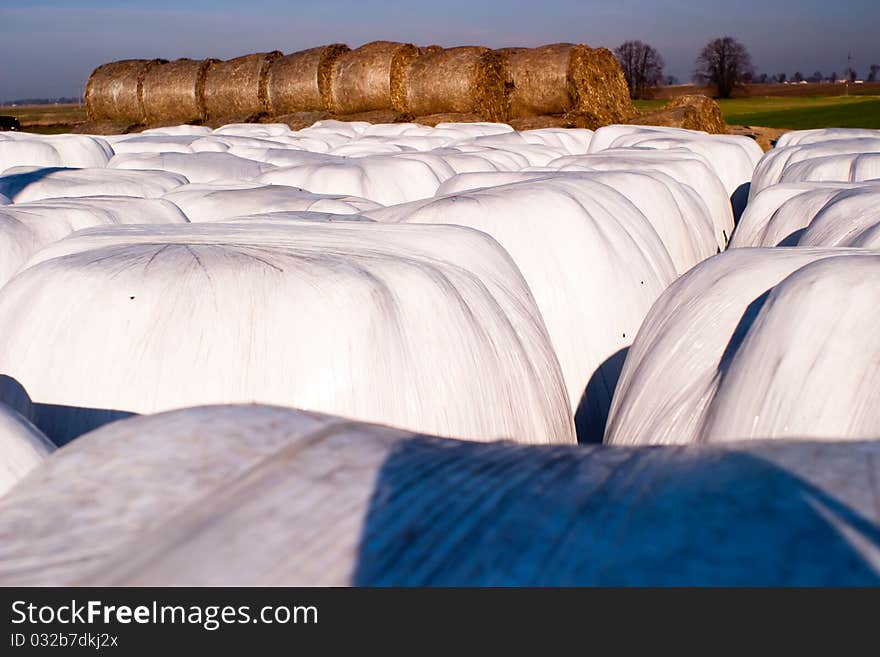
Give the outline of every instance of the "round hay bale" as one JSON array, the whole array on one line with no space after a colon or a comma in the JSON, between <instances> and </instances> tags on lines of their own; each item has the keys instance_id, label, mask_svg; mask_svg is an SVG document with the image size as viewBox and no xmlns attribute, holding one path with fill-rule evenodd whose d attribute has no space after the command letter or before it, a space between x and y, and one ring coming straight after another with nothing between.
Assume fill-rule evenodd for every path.
<instances>
[{"instance_id":1,"label":"round hay bale","mask_svg":"<svg viewBox=\"0 0 880 657\"><path fill-rule=\"evenodd\" d=\"M208 68L205 80L205 109L208 118L242 116L249 117L269 112L269 105L267 95L267 80L269 69L272 63L282 55L278 50L273 52L252 54L225 61L214 61Z\"/></svg>"},{"instance_id":2,"label":"round hay bale","mask_svg":"<svg viewBox=\"0 0 880 657\"><path fill-rule=\"evenodd\" d=\"M501 52L506 58L506 65L510 87L510 117L517 118L563 114L574 109L578 103L580 93L574 81L581 79L573 67L586 61L587 46L562 43L547 45L532 49L517 48L505 49Z\"/></svg>"},{"instance_id":3,"label":"round hay bale","mask_svg":"<svg viewBox=\"0 0 880 657\"><path fill-rule=\"evenodd\" d=\"M442 113L455 113L476 114L489 121L505 121L508 114L508 104L503 56L486 48L475 46L465 46L438 51L424 55L411 63L406 73L405 104L400 110L418 116L425 116Z\"/></svg>"},{"instance_id":4,"label":"round hay bale","mask_svg":"<svg viewBox=\"0 0 880 657\"><path fill-rule=\"evenodd\" d=\"M699 130L714 134L723 134L727 133L727 127L720 107L716 101L704 95L685 95L674 99L665 105L663 109L687 108L685 124L680 127Z\"/></svg>"},{"instance_id":5,"label":"round hay bale","mask_svg":"<svg viewBox=\"0 0 880 657\"><path fill-rule=\"evenodd\" d=\"M267 95L270 113L279 116L298 112L327 111L330 106L330 80L334 65L337 59L351 49L346 45L337 43L297 52L277 59L270 66L267 79Z\"/></svg>"},{"instance_id":6,"label":"round hay bale","mask_svg":"<svg viewBox=\"0 0 880 657\"><path fill-rule=\"evenodd\" d=\"M475 123L482 122L483 118L477 114L469 113L440 113L417 117L413 119L415 123L428 126L433 127L440 123Z\"/></svg>"},{"instance_id":7,"label":"round hay bale","mask_svg":"<svg viewBox=\"0 0 880 657\"><path fill-rule=\"evenodd\" d=\"M152 124L185 123L202 122L206 117L204 94L207 70L216 59L201 60L180 59L150 68L143 80L143 99L146 122Z\"/></svg>"},{"instance_id":8,"label":"round hay bale","mask_svg":"<svg viewBox=\"0 0 880 657\"><path fill-rule=\"evenodd\" d=\"M585 46L572 51L571 74L573 78L572 83L576 89L578 96L575 111L591 115L594 125L584 127L595 128L616 123L624 123L638 114L630 98L626 80L618 62L612 53L605 48L591 49Z\"/></svg>"},{"instance_id":9,"label":"round hay bale","mask_svg":"<svg viewBox=\"0 0 880 657\"><path fill-rule=\"evenodd\" d=\"M713 99L702 95L685 95L674 99L658 110L642 114L628 121L632 124L671 127L702 131L713 134L727 134L727 127L719 106Z\"/></svg>"},{"instance_id":10,"label":"round hay bale","mask_svg":"<svg viewBox=\"0 0 880 657\"><path fill-rule=\"evenodd\" d=\"M420 56L419 48L412 44L383 41L374 41L344 54L337 59L331 74L330 108L335 115L346 115L378 110L400 109L405 91L405 73L410 63Z\"/></svg>"},{"instance_id":11,"label":"round hay bale","mask_svg":"<svg viewBox=\"0 0 880 657\"><path fill-rule=\"evenodd\" d=\"M85 94L88 119L93 120L128 121L143 122L145 118L142 93L143 89L143 81L147 73L154 67L166 61L158 59L147 60L141 59L132 59L108 63L96 68L89 77Z\"/></svg>"}]
</instances>

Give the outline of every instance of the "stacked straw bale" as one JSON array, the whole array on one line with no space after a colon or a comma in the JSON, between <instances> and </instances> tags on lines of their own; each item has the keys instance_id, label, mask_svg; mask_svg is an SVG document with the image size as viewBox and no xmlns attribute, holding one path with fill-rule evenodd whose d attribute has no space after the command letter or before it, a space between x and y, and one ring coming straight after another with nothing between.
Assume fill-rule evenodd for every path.
<instances>
[{"instance_id":1,"label":"stacked straw bale","mask_svg":"<svg viewBox=\"0 0 880 657\"><path fill-rule=\"evenodd\" d=\"M508 104L503 56L487 48L475 46L465 46L430 52L414 60L407 69L404 78L405 93L398 97L397 111L419 117L438 114L476 114L488 121L505 121L508 116Z\"/></svg>"},{"instance_id":2,"label":"stacked straw bale","mask_svg":"<svg viewBox=\"0 0 880 657\"><path fill-rule=\"evenodd\" d=\"M519 118L549 115L560 115L575 109L579 99L579 91L575 83L578 78L576 67L585 61L586 46L570 44L552 44L535 48L511 48L500 51L506 58L507 77L510 87L510 118Z\"/></svg>"},{"instance_id":3,"label":"stacked straw bale","mask_svg":"<svg viewBox=\"0 0 880 657\"><path fill-rule=\"evenodd\" d=\"M625 79L617 61L608 49L592 49L585 45L561 43L532 48L508 48L498 51L504 58L505 74L510 96L510 117L513 125L595 128L612 123L622 123L635 116L637 112L631 102Z\"/></svg>"},{"instance_id":4,"label":"stacked straw bale","mask_svg":"<svg viewBox=\"0 0 880 657\"><path fill-rule=\"evenodd\" d=\"M143 98L143 80L152 68L166 61L158 59L147 60L141 59L130 59L105 64L95 69L88 80L85 93L88 118L93 121L134 122L145 122Z\"/></svg>"},{"instance_id":5,"label":"stacked straw bale","mask_svg":"<svg viewBox=\"0 0 880 657\"><path fill-rule=\"evenodd\" d=\"M218 60L210 59L203 60L180 59L150 68L143 80L143 100L146 123L155 125L181 123L197 123L206 120L205 97L205 86L207 71Z\"/></svg>"},{"instance_id":6,"label":"stacked straw bale","mask_svg":"<svg viewBox=\"0 0 880 657\"><path fill-rule=\"evenodd\" d=\"M332 44L285 55L277 51L247 55L226 61L181 59L168 63L163 60L127 60L103 65L92 73L85 96L91 122L114 122L120 126L195 123L218 126L229 122L275 120L300 128L327 117L351 121L388 122L414 120L430 126L440 122L508 121L517 129L548 126L590 128L629 121L638 115L630 100L624 76L614 56L607 49L592 49L585 45L563 43L531 48L507 48L495 51L475 45L445 49L435 45L420 47L407 43L376 41L351 50L345 44ZM718 122L710 116L711 108L693 102L671 107L647 120L718 131Z\"/></svg>"},{"instance_id":7,"label":"stacked straw bale","mask_svg":"<svg viewBox=\"0 0 880 657\"><path fill-rule=\"evenodd\" d=\"M579 96L575 112L591 125L578 126L593 129L606 125L626 122L636 116L638 112L632 103L624 74L617 60L609 50L604 48L592 49L587 48L585 52L579 52L575 57L584 59L577 62L574 69L576 74L574 83L578 90Z\"/></svg>"},{"instance_id":8,"label":"stacked straw bale","mask_svg":"<svg viewBox=\"0 0 880 657\"><path fill-rule=\"evenodd\" d=\"M298 52L276 59L269 69L267 80L267 96L270 113L276 117L293 113L329 111L331 104L331 76L336 62L341 56L350 51L349 46L342 44L332 44Z\"/></svg>"},{"instance_id":9,"label":"stacked straw bale","mask_svg":"<svg viewBox=\"0 0 880 657\"><path fill-rule=\"evenodd\" d=\"M208 119L215 120L221 117L257 117L270 112L267 90L268 74L272 63L283 54L278 51L247 55L230 60L213 62L208 68L205 79L205 108Z\"/></svg>"},{"instance_id":10,"label":"stacked straw bale","mask_svg":"<svg viewBox=\"0 0 880 657\"><path fill-rule=\"evenodd\" d=\"M405 93L404 80L406 70L410 63L420 57L419 48L412 44L383 41L375 41L343 54L336 59L330 78L330 111L336 115L350 115L379 110L392 110L400 106L400 100Z\"/></svg>"}]
</instances>

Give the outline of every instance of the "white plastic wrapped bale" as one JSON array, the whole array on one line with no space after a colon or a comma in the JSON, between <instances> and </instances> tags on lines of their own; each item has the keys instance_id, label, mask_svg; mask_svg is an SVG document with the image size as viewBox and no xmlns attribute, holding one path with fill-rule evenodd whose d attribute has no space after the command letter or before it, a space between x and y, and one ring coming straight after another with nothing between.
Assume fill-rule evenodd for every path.
<instances>
[{"instance_id":1,"label":"white plastic wrapped bale","mask_svg":"<svg viewBox=\"0 0 880 657\"><path fill-rule=\"evenodd\" d=\"M15 139L9 137L5 134L0 134L0 174L10 168L21 166L50 167L57 167L62 165L61 156L53 146L43 141Z\"/></svg>"},{"instance_id":2,"label":"white plastic wrapped bale","mask_svg":"<svg viewBox=\"0 0 880 657\"><path fill-rule=\"evenodd\" d=\"M869 179L873 170L873 177L880 177L880 137L856 137L806 143L802 145L779 146L767 152L758 164L753 174L749 198L750 202L761 191L780 182L827 181L851 182ZM822 160L817 164L809 164L799 165L809 160ZM797 167L794 173L788 170ZM864 154L871 154L865 157L860 157Z\"/></svg>"},{"instance_id":3,"label":"white plastic wrapped bale","mask_svg":"<svg viewBox=\"0 0 880 657\"><path fill-rule=\"evenodd\" d=\"M590 146L591 154L609 149L630 147L658 149L685 148L703 155L717 173L730 197L742 186L750 182L755 168L763 155L763 151L756 141L746 136L709 134L704 132L670 127L613 125L600 128L593 135Z\"/></svg>"},{"instance_id":4,"label":"white plastic wrapped bale","mask_svg":"<svg viewBox=\"0 0 880 657\"><path fill-rule=\"evenodd\" d=\"M0 286L6 283L10 278L24 267L31 256L41 248L65 237L72 232L83 228L130 223L145 224L186 223L186 217L174 204L158 199L143 199L131 197L83 197L85 198L54 199L3 207L0 211L0 252L3 256L0 260Z\"/></svg>"},{"instance_id":5,"label":"white plastic wrapped bale","mask_svg":"<svg viewBox=\"0 0 880 657\"><path fill-rule=\"evenodd\" d=\"M562 171L615 171L619 170L658 171L694 189L709 209L713 224L717 250L725 250L734 228L734 216L730 200L722 183L704 157L688 149L672 149L667 151L633 148L621 148L584 156L567 156L551 162L547 167Z\"/></svg>"},{"instance_id":6,"label":"white plastic wrapped bale","mask_svg":"<svg viewBox=\"0 0 880 657\"><path fill-rule=\"evenodd\" d=\"M113 149L107 141L101 137L75 134L44 135L29 133L7 133L0 138L17 141L24 144L42 144L51 147L57 154L57 161L52 162L53 158L49 158L44 162L31 161L33 157L25 157L23 161L15 162L6 166L0 160L0 171L13 166L57 166L83 168L100 168L105 166L114 153ZM0 141L0 150L2 150L2 141Z\"/></svg>"},{"instance_id":7,"label":"white plastic wrapped bale","mask_svg":"<svg viewBox=\"0 0 880 657\"><path fill-rule=\"evenodd\" d=\"M711 216L705 204L691 187L679 183L664 173L657 171L621 171L550 172L542 171L468 173L457 175L443 183L438 190L437 196L460 193L464 191L513 183L546 179L589 179L609 185L630 200L649 221L660 237L669 253L678 274L683 273L698 262L716 253L717 249Z\"/></svg>"},{"instance_id":8,"label":"white plastic wrapped bale","mask_svg":"<svg viewBox=\"0 0 880 657\"><path fill-rule=\"evenodd\" d=\"M529 159L523 155L510 150L463 144L455 145L442 149L435 149L433 153L441 156L459 173L464 172L494 170L517 171L531 166ZM465 164L463 168L455 164L456 154L460 154L465 158ZM487 167L485 161L492 165ZM479 163L477 167L473 165Z\"/></svg>"},{"instance_id":9,"label":"white plastic wrapped bale","mask_svg":"<svg viewBox=\"0 0 880 657\"><path fill-rule=\"evenodd\" d=\"M379 208L379 204L357 197L330 194L322 195L283 185L263 185L259 183L246 183L228 184L192 184L179 187L163 197L180 208L192 223L223 221L233 217L269 212L290 211L306 211L329 212L339 214L355 214Z\"/></svg>"},{"instance_id":10,"label":"white plastic wrapped bale","mask_svg":"<svg viewBox=\"0 0 880 657\"><path fill-rule=\"evenodd\" d=\"M548 146L566 151L570 155L579 155L588 153L593 134L592 130L582 129L545 128L523 131L519 134L529 143Z\"/></svg>"},{"instance_id":11,"label":"white plastic wrapped bale","mask_svg":"<svg viewBox=\"0 0 880 657\"><path fill-rule=\"evenodd\" d=\"M210 127L197 125L185 124L180 125L145 129L139 134L143 135L178 136L196 135L201 136L210 134L213 132Z\"/></svg>"},{"instance_id":12,"label":"white plastic wrapped bale","mask_svg":"<svg viewBox=\"0 0 880 657\"><path fill-rule=\"evenodd\" d=\"M0 496L4 495L15 484L32 470L38 466L54 451L55 447L42 433L20 414L5 404L0 403Z\"/></svg>"},{"instance_id":13,"label":"white plastic wrapped bale","mask_svg":"<svg viewBox=\"0 0 880 657\"><path fill-rule=\"evenodd\" d=\"M516 132L510 132L497 135L482 136L456 143L455 147L461 149L472 147L482 148L510 152L525 158L530 166L544 166L557 158L572 154L566 149L542 143L531 143L524 138L524 133Z\"/></svg>"},{"instance_id":14,"label":"white plastic wrapped bale","mask_svg":"<svg viewBox=\"0 0 880 657\"><path fill-rule=\"evenodd\" d=\"M771 186L757 195L743 216L731 242L731 247L754 246L874 246L870 236L875 233L880 222L880 181L873 183L783 183Z\"/></svg>"},{"instance_id":15,"label":"white plastic wrapped bale","mask_svg":"<svg viewBox=\"0 0 880 657\"><path fill-rule=\"evenodd\" d=\"M844 128L828 128L824 129L817 129L793 131L787 132L780 136L776 143L776 148L782 148L790 146L827 142L842 139L865 138L875 138L880 139L880 130Z\"/></svg>"},{"instance_id":16,"label":"white plastic wrapped bale","mask_svg":"<svg viewBox=\"0 0 880 657\"><path fill-rule=\"evenodd\" d=\"M392 205L432 196L444 178L437 174L436 165L415 157L397 157L393 155L375 155L337 161L280 168L262 175L257 180L264 183L299 187L318 194L340 194L361 197L383 205ZM449 167L447 178L456 173Z\"/></svg>"},{"instance_id":17,"label":"white plastic wrapped bale","mask_svg":"<svg viewBox=\"0 0 880 657\"><path fill-rule=\"evenodd\" d=\"M486 122L460 123L451 122L444 122L436 124L431 134L441 136L447 135L451 138L458 140L464 140L476 137L483 136L496 135L513 132L513 128L509 124Z\"/></svg>"},{"instance_id":18,"label":"white plastic wrapped bale","mask_svg":"<svg viewBox=\"0 0 880 657\"><path fill-rule=\"evenodd\" d=\"M191 144L199 139L201 135L177 135L155 134L148 135L144 133L125 135L121 138L112 141L112 146L116 155L131 153L139 154L146 153L193 153Z\"/></svg>"},{"instance_id":19,"label":"white plastic wrapped bale","mask_svg":"<svg viewBox=\"0 0 880 657\"><path fill-rule=\"evenodd\" d=\"M287 124L279 123L263 124L245 123L232 123L220 127L213 130L212 134L217 135L272 139L275 138L289 136L292 132Z\"/></svg>"},{"instance_id":20,"label":"white plastic wrapped bale","mask_svg":"<svg viewBox=\"0 0 880 657\"><path fill-rule=\"evenodd\" d=\"M875 438L880 434L880 334L875 330L880 317L877 296L880 291L880 254L869 250L792 248L734 248L697 266L667 289L651 310L632 345L617 387L604 441L611 444L705 443L736 439L809 438L829 440Z\"/></svg>"},{"instance_id":21,"label":"white plastic wrapped bale","mask_svg":"<svg viewBox=\"0 0 880 657\"><path fill-rule=\"evenodd\" d=\"M323 152L314 152L291 147L279 148L236 147L229 148L229 153L244 158L274 165L278 167L286 167L306 164L323 163L343 159Z\"/></svg>"},{"instance_id":22,"label":"white plastic wrapped bale","mask_svg":"<svg viewBox=\"0 0 880 657\"><path fill-rule=\"evenodd\" d=\"M337 418L265 406L200 407L126 420L99 429L58 451L0 500L0 586L110 585L197 586L443 585L447 586L650 585L877 585L879 443L756 442L682 448L548 447L449 441Z\"/></svg>"},{"instance_id":23,"label":"white plastic wrapped bale","mask_svg":"<svg viewBox=\"0 0 880 657\"><path fill-rule=\"evenodd\" d=\"M230 135L212 135L214 134L197 139L191 145L192 152L227 152L234 148L276 148L285 146L284 142L277 140L253 137L249 137Z\"/></svg>"},{"instance_id":24,"label":"white plastic wrapped bale","mask_svg":"<svg viewBox=\"0 0 880 657\"><path fill-rule=\"evenodd\" d=\"M791 199L795 199L805 192L813 192L826 195L829 199L837 190L853 186L849 183L791 183L771 185L757 194L749 203L738 223L730 243L730 247L743 247L769 245L774 246L766 241L766 234L777 211ZM787 237L796 228L793 228L781 238ZM779 229L774 229L775 234L780 233ZM798 219L795 223L802 223Z\"/></svg>"},{"instance_id":25,"label":"white plastic wrapped bale","mask_svg":"<svg viewBox=\"0 0 880 657\"><path fill-rule=\"evenodd\" d=\"M74 239L77 251L31 265L0 291L0 370L19 381L35 403L34 423L59 444L121 414L149 413L203 403L262 402L322 411L454 437L482 440L501 438L545 442L572 442L574 437L561 371L532 295L509 256L487 235L463 228L444 226L386 226L349 222L291 221L283 225L253 223L134 227L109 231L118 237L114 246L98 230ZM60 241L52 252L66 249Z\"/></svg>"},{"instance_id":26,"label":"white plastic wrapped bale","mask_svg":"<svg viewBox=\"0 0 880 657\"><path fill-rule=\"evenodd\" d=\"M171 172L185 176L190 183L204 183L224 181L246 181L255 179L264 173L276 169L274 165L247 159L228 153L197 152L199 153L159 153L137 154L131 153L114 156L107 165L113 169L132 170L155 170Z\"/></svg>"},{"instance_id":27,"label":"white plastic wrapped bale","mask_svg":"<svg viewBox=\"0 0 880 657\"><path fill-rule=\"evenodd\" d=\"M676 275L670 256L651 224L625 196L603 183L588 179L560 178L510 184L401 205L364 213L377 221L428 224L453 224L475 228L491 235L510 253L531 288L545 321L564 375L580 441L601 441L605 419L624 354L652 303Z\"/></svg>"},{"instance_id":28,"label":"white plastic wrapped bale","mask_svg":"<svg viewBox=\"0 0 880 657\"><path fill-rule=\"evenodd\" d=\"M158 197L179 186L189 182L183 175L160 171L141 171L104 168L98 169L42 168L17 168L9 169L0 179L0 192L17 203L21 203L52 198L95 196L132 196L146 198Z\"/></svg>"},{"instance_id":29,"label":"white plastic wrapped bale","mask_svg":"<svg viewBox=\"0 0 880 657\"><path fill-rule=\"evenodd\" d=\"M793 164L787 167L780 178L780 182L790 182L813 181L817 182L840 181L856 182L874 180L880 180L880 147L876 153L842 154L813 158Z\"/></svg>"}]
</instances>

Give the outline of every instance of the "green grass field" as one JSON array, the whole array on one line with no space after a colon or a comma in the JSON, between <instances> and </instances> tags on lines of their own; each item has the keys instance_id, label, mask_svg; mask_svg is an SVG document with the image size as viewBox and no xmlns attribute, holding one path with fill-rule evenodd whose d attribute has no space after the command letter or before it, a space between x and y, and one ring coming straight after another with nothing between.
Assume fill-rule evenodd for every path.
<instances>
[{"instance_id":1,"label":"green grass field","mask_svg":"<svg viewBox=\"0 0 880 657\"><path fill-rule=\"evenodd\" d=\"M723 99L718 102L729 125L748 125L778 128L799 129L838 127L880 129L880 96L824 96L758 97ZM667 101L661 100L635 101L639 110L650 111L662 107Z\"/></svg>"}]
</instances>

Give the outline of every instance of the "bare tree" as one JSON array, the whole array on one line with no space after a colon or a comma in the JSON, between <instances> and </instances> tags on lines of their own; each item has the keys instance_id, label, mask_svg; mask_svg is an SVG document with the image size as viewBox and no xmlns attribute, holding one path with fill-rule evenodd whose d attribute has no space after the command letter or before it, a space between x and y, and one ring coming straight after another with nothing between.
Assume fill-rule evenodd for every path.
<instances>
[{"instance_id":1,"label":"bare tree","mask_svg":"<svg viewBox=\"0 0 880 657\"><path fill-rule=\"evenodd\" d=\"M828 76L827 80L830 82L836 82L838 79L838 75L836 71L834 71Z\"/></svg>"},{"instance_id":2,"label":"bare tree","mask_svg":"<svg viewBox=\"0 0 880 657\"><path fill-rule=\"evenodd\" d=\"M799 71L795 72L792 79L794 83L799 83L804 80L803 74Z\"/></svg>"},{"instance_id":3,"label":"bare tree","mask_svg":"<svg viewBox=\"0 0 880 657\"><path fill-rule=\"evenodd\" d=\"M625 42L615 49L615 54L621 66L629 86L630 96L634 98L644 98L648 88L662 83L664 62L662 57L657 50L648 44L638 40L631 40Z\"/></svg>"},{"instance_id":4,"label":"bare tree","mask_svg":"<svg viewBox=\"0 0 880 657\"><path fill-rule=\"evenodd\" d=\"M784 73L778 73L775 77L776 81L781 84L786 82L787 78L787 74L783 72Z\"/></svg>"},{"instance_id":5,"label":"bare tree","mask_svg":"<svg viewBox=\"0 0 880 657\"><path fill-rule=\"evenodd\" d=\"M843 80L844 79L851 83L857 79L857 73L851 66L846 69Z\"/></svg>"},{"instance_id":6,"label":"bare tree","mask_svg":"<svg viewBox=\"0 0 880 657\"><path fill-rule=\"evenodd\" d=\"M822 82L824 78L823 74L819 71L815 71L807 80L812 83L817 83Z\"/></svg>"},{"instance_id":7,"label":"bare tree","mask_svg":"<svg viewBox=\"0 0 880 657\"><path fill-rule=\"evenodd\" d=\"M877 81L878 75L880 72L880 65L873 64L870 66L869 73L867 80L869 82L873 82Z\"/></svg>"},{"instance_id":8,"label":"bare tree","mask_svg":"<svg viewBox=\"0 0 880 657\"><path fill-rule=\"evenodd\" d=\"M714 40L706 44L696 61L695 79L703 83L708 83L716 88L718 96L722 98L729 98L734 88L750 80L753 74L753 69L750 56L744 45L732 37L726 36Z\"/></svg>"}]
</instances>

